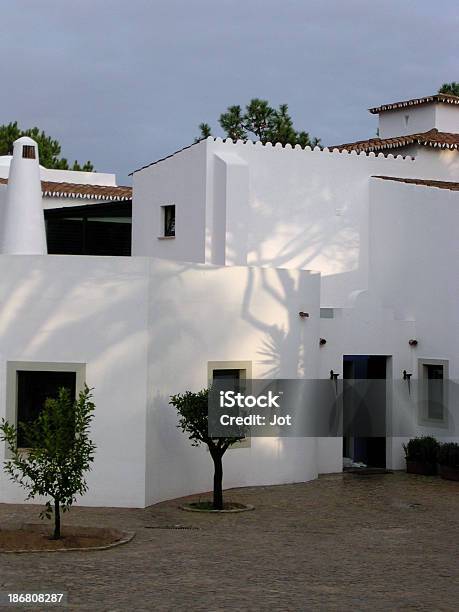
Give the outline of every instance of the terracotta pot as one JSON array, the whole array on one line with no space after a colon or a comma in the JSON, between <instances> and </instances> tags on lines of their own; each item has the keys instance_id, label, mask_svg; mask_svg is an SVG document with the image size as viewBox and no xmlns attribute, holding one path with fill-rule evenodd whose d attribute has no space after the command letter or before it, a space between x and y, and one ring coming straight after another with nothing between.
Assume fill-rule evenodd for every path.
<instances>
[{"instance_id":1,"label":"terracotta pot","mask_svg":"<svg viewBox=\"0 0 459 612\"><path fill-rule=\"evenodd\" d=\"M455 481L459 481L459 467L453 467L445 465L440 465L439 468L440 474L443 479L453 480Z\"/></svg>"},{"instance_id":2,"label":"terracotta pot","mask_svg":"<svg viewBox=\"0 0 459 612\"><path fill-rule=\"evenodd\" d=\"M408 473L418 474L423 475L437 475L437 467L436 463L427 463L418 461L406 460L407 472Z\"/></svg>"}]
</instances>

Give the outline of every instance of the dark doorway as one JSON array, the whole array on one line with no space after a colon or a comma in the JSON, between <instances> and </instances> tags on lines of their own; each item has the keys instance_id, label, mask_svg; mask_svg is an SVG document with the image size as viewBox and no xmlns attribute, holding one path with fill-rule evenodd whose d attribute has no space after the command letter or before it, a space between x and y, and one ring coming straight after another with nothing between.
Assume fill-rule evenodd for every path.
<instances>
[{"instance_id":1,"label":"dark doorway","mask_svg":"<svg viewBox=\"0 0 459 612\"><path fill-rule=\"evenodd\" d=\"M359 422L355 427L354 433L345 430L343 438L343 455L369 467L380 468L386 468L386 437L381 434L386 431L385 423L386 419L386 394L385 385L375 381L385 380L387 371L387 356L359 355L343 355L343 379L353 383L347 385L344 383L343 409L344 423L348 422L345 416L355 413L358 395L352 385L361 381L372 381L367 389L365 414L358 417ZM368 435L369 431L374 431L376 435Z\"/></svg>"},{"instance_id":2,"label":"dark doorway","mask_svg":"<svg viewBox=\"0 0 459 612\"><path fill-rule=\"evenodd\" d=\"M132 204L130 200L119 202L109 202L79 206L70 206L62 208L45 210L45 214L48 254L115 256L131 256Z\"/></svg>"}]
</instances>

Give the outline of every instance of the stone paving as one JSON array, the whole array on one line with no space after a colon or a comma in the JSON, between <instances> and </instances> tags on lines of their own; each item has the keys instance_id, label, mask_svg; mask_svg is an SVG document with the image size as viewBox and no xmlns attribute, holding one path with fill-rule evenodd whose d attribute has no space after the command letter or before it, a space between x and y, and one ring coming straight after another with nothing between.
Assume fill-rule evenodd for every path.
<instances>
[{"instance_id":1,"label":"stone paving","mask_svg":"<svg viewBox=\"0 0 459 612\"><path fill-rule=\"evenodd\" d=\"M0 555L0 590L19 589L35 590L64 589L69 592L69 610L125 611L152 610L224 611L389 610L459 610L459 483L434 478L398 473L378 476L330 475L310 483L238 489L225 492L227 499L256 505L255 511L231 515L211 515L182 512L177 499L142 510L103 508L75 508L65 518L66 523L113 526L136 531L136 538L129 544L106 551L40 554ZM0 504L0 526L23 520L36 522L37 507ZM190 529L169 528L179 525Z\"/></svg>"}]
</instances>

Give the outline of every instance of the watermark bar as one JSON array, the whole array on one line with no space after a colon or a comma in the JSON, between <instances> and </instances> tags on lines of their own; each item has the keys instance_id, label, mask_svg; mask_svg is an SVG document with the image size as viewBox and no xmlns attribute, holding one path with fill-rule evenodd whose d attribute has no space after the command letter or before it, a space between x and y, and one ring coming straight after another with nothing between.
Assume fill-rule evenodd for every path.
<instances>
[{"instance_id":1,"label":"watermark bar","mask_svg":"<svg viewBox=\"0 0 459 612\"><path fill-rule=\"evenodd\" d=\"M420 427L435 428L437 437L457 436L459 432L459 385L457 381L445 380L431 380L426 388L425 381L410 381L409 386L405 380L361 379L338 380L333 378L308 380L274 379L232 381L223 379L214 381L209 393L208 416L208 432L211 437L385 437L410 437L418 433Z\"/></svg>"}]
</instances>

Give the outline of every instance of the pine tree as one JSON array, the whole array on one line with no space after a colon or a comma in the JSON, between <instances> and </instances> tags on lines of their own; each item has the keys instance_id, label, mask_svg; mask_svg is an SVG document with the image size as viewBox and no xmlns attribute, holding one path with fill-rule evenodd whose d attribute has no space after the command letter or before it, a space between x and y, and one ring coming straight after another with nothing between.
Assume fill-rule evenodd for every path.
<instances>
[{"instance_id":1,"label":"pine tree","mask_svg":"<svg viewBox=\"0 0 459 612\"><path fill-rule=\"evenodd\" d=\"M94 168L91 162L87 162L81 166L76 160L71 168L66 158L60 158L61 150L61 146L59 142L46 135L44 131L40 131L39 128L35 127L23 130L19 127L17 121L8 124L0 125L0 155L7 155L12 153L14 141L23 136L28 136L37 142L39 153L40 164L46 168L66 170L77 170L89 172L93 172Z\"/></svg>"},{"instance_id":2,"label":"pine tree","mask_svg":"<svg viewBox=\"0 0 459 612\"><path fill-rule=\"evenodd\" d=\"M453 82L455 81L452 82L443 84L438 91L438 93L450 94L451 95L459 96L459 82Z\"/></svg>"},{"instance_id":3,"label":"pine tree","mask_svg":"<svg viewBox=\"0 0 459 612\"><path fill-rule=\"evenodd\" d=\"M303 147L308 146L314 147L320 144L320 139L310 137L309 133L304 131L298 131L294 128L293 121L289 113L287 104L281 104L277 110L269 105L268 101L254 98L246 105L244 113L240 105L229 106L225 113L220 114L219 123L227 138L246 141L253 138L265 144L269 141L273 144L280 143L285 146L287 144L294 146L298 144ZM199 127L201 134L199 140L212 135L210 125L202 122Z\"/></svg>"}]
</instances>

